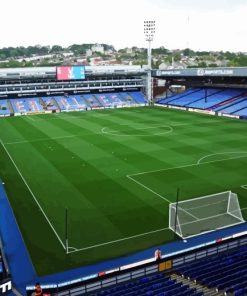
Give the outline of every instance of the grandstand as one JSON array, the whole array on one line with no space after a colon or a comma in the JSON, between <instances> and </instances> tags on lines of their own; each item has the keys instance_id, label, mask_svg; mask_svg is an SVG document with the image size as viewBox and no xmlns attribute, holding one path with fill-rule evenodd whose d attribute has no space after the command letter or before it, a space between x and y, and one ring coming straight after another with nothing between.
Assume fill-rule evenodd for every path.
<instances>
[{"instance_id":1,"label":"grandstand","mask_svg":"<svg viewBox=\"0 0 247 296\"><path fill-rule=\"evenodd\" d=\"M131 92L129 93L110 93L75 95L69 95L46 97L33 98L29 98L21 99L17 98L6 100L1 100L0 111L0 116L40 114L49 112L83 111L101 108L109 108L137 106L143 106L147 105L147 101L145 97L142 92L133 92L133 96ZM128 99L125 99L127 95ZM137 99L134 99L136 95Z\"/></svg>"},{"instance_id":2,"label":"grandstand","mask_svg":"<svg viewBox=\"0 0 247 296\"><path fill-rule=\"evenodd\" d=\"M238 118L245 118L247 115L247 97L245 79L247 72L246 68L225 68L221 69L196 69L160 71L153 71L153 76L157 79L168 79L167 83L166 96L158 98L155 102L159 105L168 106L172 108L181 108L184 110L203 112L221 116L226 116ZM168 97L169 85L174 84L186 85L185 91L178 94L171 92Z\"/></svg>"},{"instance_id":3,"label":"grandstand","mask_svg":"<svg viewBox=\"0 0 247 296\"><path fill-rule=\"evenodd\" d=\"M58 79L56 67L25 69L0 69L0 148L2 157L0 169L1 185L0 230L14 286L23 294L32 295L35 282L40 281L45 293L59 296L74 295L160 295L196 296L207 295L245 295L246 223L247 216L246 187L246 121L229 118L246 119L247 101L247 71L236 69L206 72L202 69L153 71L153 79L166 79L165 93L156 99L156 106L149 106L145 89L147 70L142 67L85 67L84 75L76 79ZM222 203L214 198L202 205L197 202L202 197L219 195L223 192L232 192L234 199L224 199ZM157 261L153 254L158 247L162 252L161 259ZM174 93L173 84L178 85L184 92Z\"/></svg>"},{"instance_id":4,"label":"grandstand","mask_svg":"<svg viewBox=\"0 0 247 296\"><path fill-rule=\"evenodd\" d=\"M143 92L145 86L143 81L145 74L145 70L136 66L131 67L109 67L105 68L97 67L85 67L86 79L80 80L56 81L56 68L19 69L15 70L8 69L4 71L0 69L0 74L2 78L0 82L0 116L35 114L54 112L75 111L82 111L100 108L114 108L119 107L142 106L148 104Z\"/></svg>"}]
</instances>

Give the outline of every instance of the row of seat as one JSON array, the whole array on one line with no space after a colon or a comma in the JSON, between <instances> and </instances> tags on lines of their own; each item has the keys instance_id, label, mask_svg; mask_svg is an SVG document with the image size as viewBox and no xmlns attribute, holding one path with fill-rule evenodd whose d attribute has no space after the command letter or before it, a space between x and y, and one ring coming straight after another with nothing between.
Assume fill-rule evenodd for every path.
<instances>
[{"instance_id":1,"label":"row of seat","mask_svg":"<svg viewBox=\"0 0 247 296\"><path fill-rule=\"evenodd\" d=\"M105 107L114 107L144 104L148 103L147 102L143 93L141 92L133 92L129 93L115 93L95 94L75 95L63 96L41 97L26 98L6 99L0 99L0 115L8 115L14 113L32 113L49 111L53 111L60 110L58 111L76 110L80 109L84 110L88 108Z\"/></svg>"},{"instance_id":2,"label":"row of seat","mask_svg":"<svg viewBox=\"0 0 247 296\"><path fill-rule=\"evenodd\" d=\"M180 94L175 95L168 98L160 99L157 103L161 104L165 104L184 107L191 108L216 111L218 112L232 114L242 116L247 115L247 93L245 89L230 89L208 88L192 88Z\"/></svg>"},{"instance_id":3,"label":"row of seat","mask_svg":"<svg viewBox=\"0 0 247 296\"><path fill-rule=\"evenodd\" d=\"M209 288L214 288L220 291L223 291L227 293L231 293L234 295L245 295L246 290L247 286L247 247L243 247L239 249L227 254L223 254L211 257L206 258L183 266L178 268L177 272L184 276L196 281L203 285L205 285Z\"/></svg>"},{"instance_id":4,"label":"row of seat","mask_svg":"<svg viewBox=\"0 0 247 296\"><path fill-rule=\"evenodd\" d=\"M93 296L123 296L121 295L130 296L149 296L153 295L162 296L201 296L205 294L202 292L197 292L196 288L191 288L187 285L182 284L181 282L177 282L169 277L162 273L158 273L150 276L145 276L141 278L125 283L120 284L113 287L114 288L109 288L90 295Z\"/></svg>"}]
</instances>

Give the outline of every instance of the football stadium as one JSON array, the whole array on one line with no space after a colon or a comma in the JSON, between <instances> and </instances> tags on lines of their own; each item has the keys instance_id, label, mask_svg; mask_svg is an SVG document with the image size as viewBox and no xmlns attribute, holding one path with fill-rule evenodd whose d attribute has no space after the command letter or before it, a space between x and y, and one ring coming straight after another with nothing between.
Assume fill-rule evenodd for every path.
<instances>
[{"instance_id":1,"label":"football stadium","mask_svg":"<svg viewBox=\"0 0 247 296\"><path fill-rule=\"evenodd\" d=\"M246 287L245 259L247 248L247 236L246 227L247 209L246 192L247 188L246 169L247 68L196 69L152 71L152 83L153 101L148 101L147 90L148 69L138 66L105 67L62 66L45 68L1 69L0 101L1 157L1 210L2 282L6 293L10 286L15 293L31 295L35 288L34 284L39 281L44 292L51 295L199 295L245 295ZM158 80L165 81L163 95L155 100ZM182 86L182 91L174 92L176 85Z\"/></svg>"},{"instance_id":2,"label":"football stadium","mask_svg":"<svg viewBox=\"0 0 247 296\"><path fill-rule=\"evenodd\" d=\"M120 63L109 54L115 50L109 46L108 57L114 65L89 65L90 56L96 63L105 53L100 51L104 46L95 46L98 57L93 56L91 48L83 49L88 54L85 64L76 60L72 52L72 63L61 62L58 52L51 56L55 62L47 67L38 63L32 67L25 61L25 66L0 68L0 295L35 296L213 296L219 295L234 296L247 295L247 67L238 67L234 64L225 66L201 66L199 57L198 67L173 67L176 50L171 58L172 67L161 68L153 67L152 44L155 31L155 21L144 21L144 33L148 46L146 56L146 49L125 49L122 53L147 59L147 63ZM196 62L183 54L190 48L186 48L181 56L185 62ZM209 53L209 63L213 61L213 53ZM158 52L170 52L163 47ZM11 59L4 62L14 66ZM30 55L30 61L37 57Z\"/></svg>"}]
</instances>

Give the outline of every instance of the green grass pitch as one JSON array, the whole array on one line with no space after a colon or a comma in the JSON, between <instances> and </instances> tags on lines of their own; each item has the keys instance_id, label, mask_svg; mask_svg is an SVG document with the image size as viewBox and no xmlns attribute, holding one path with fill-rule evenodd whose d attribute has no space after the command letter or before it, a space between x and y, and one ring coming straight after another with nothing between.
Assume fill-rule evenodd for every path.
<instances>
[{"instance_id":1,"label":"green grass pitch","mask_svg":"<svg viewBox=\"0 0 247 296\"><path fill-rule=\"evenodd\" d=\"M0 120L1 139L0 152L0 175L3 181L26 245L38 274L43 275L126 255L173 240L175 235L168 229L168 203L176 201L176 190L179 186L181 199L187 199L229 190L238 194L244 217L246 218L247 196L247 167L247 122L154 107L79 112L5 118ZM68 224L69 254L65 254L65 208L69 213Z\"/></svg>"}]
</instances>

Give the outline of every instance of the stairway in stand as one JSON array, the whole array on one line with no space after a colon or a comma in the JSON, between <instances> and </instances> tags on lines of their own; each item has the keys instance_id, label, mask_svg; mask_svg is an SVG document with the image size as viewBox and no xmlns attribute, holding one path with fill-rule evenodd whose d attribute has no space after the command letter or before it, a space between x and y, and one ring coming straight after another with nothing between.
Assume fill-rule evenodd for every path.
<instances>
[{"instance_id":1,"label":"stairway in stand","mask_svg":"<svg viewBox=\"0 0 247 296\"><path fill-rule=\"evenodd\" d=\"M178 282L182 282L185 285L189 285L191 289L192 288L197 288L195 289L199 292L204 292L204 295L207 296L221 296L225 294L218 292L214 289L210 289L205 286L204 286L199 283L183 277L177 274L172 274L170 277Z\"/></svg>"}]
</instances>

